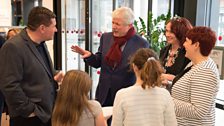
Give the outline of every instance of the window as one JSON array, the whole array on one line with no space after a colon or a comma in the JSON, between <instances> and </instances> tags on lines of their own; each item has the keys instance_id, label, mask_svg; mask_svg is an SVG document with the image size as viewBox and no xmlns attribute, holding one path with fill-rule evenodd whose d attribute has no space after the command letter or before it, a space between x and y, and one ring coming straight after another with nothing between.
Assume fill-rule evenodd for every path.
<instances>
[{"instance_id":1,"label":"window","mask_svg":"<svg viewBox=\"0 0 224 126\"><path fill-rule=\"evenodd\" d=\"M218 28L218 34L217 32L218 40L218 44L223 45L224 47L224 0L220 0L219 13L219 17L218 21L219 19Z\"/></svg>"}]
</instances>

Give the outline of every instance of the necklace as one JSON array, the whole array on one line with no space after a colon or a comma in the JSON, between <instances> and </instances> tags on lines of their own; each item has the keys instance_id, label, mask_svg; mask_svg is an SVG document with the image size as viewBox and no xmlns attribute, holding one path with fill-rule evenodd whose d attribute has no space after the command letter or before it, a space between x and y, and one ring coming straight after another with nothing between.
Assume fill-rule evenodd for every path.
<instances>
[{"instance_id":1,"label":"necklace","mask_svg":"<svg viewBox=\"0 0 224 126\"><path fill-rule=\"evenodd\" d=\"M168 53L168 57L167 55L165 66L169 67L173 65L175 62L175 60L178 56L179 49L178 48L175 52L171 52L171 48Z\"/></svg>"}]
</instances>

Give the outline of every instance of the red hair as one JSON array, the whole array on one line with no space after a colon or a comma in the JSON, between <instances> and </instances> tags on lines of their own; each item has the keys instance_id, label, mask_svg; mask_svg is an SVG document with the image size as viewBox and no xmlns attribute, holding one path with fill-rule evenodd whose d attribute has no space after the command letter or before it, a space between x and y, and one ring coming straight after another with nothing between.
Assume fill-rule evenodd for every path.
<instances>
[{"instance_id":1,"label":"red hair","mask_svg":"<svg viewBox=\"0 0 224 126\"><path fill-rule=\"evenodd\" d=\"M186 37L192 41L192 45L193 44L197 42L199 42L200 46L200 51L203 56L208 56L210 53L212 49L215 45L217 38L215 33L211 28L203 26L197 26L199 27L195 27L187 32Z\"/></svg>"}]
</instances>

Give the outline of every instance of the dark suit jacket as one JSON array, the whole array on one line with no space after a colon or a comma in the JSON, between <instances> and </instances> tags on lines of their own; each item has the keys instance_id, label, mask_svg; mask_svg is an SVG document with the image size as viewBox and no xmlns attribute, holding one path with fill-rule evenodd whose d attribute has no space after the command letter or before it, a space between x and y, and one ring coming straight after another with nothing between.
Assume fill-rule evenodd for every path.
<instances>
[{"instance_id":1,"label":"dark suit jacket","mask_svg":"<svg viewBox=\"0 0 224 126\"><path fill-rule=\"evenodd\" d=\"M101 68L100 76L96 92L96 99L100 102L102 106L108 106L105 103L107 96L110 95L112 100L111 103L113 103L116 93L119 89L127 87L133 85L135 82L135 77L134 73L130 70L129 64L129 60L130 56L134 53L140 48L148 48L149 45L147 41L141 37L137 35L134 36L129 40L128 41L124 47L122 54L122 60L120 64L114 69L108 65L105 61L105 56L114 42L113 38L112 33L107 33L103 34L100 40L100 46L97 53L95 55L91 55L90 57L85 59L85 62L89 65L96 68L102 67Z\"/></svg>"},{"instance_id":2,"label":"dark suit jacket","mask_svg":"<svg viewBox=\"0 0 224 126\"><path fill-rule=\"evenodd\" d=\"M4 97L1 92L0 90L0 119L2 116L2 114L4 106ZM0 34L0 49L5 41L4 36L3 38ZM0 122L1 124L1 120Z\"/></svg>"},{"instance_id":3,"label":"dark suit jacket","mask_svg":"<svg viewBox=\"0 0 224 126\"><path fill-rule=\"evenodd\" d=\"M9 40L2 46L0 53L0 71L1 75L0 78L0 88L4 96L5 96L6 102L8 106L10 117L19 117L17 116L28 117L33 111L43 122L47 122L50 119L52 112L56 92L55 87L56 84L53 79L53 69L50 57L47 50L47 58L49 58L51 71L48 70L43 60L35 45L29 37L24 29L20 34Z\"/></svg>"},{"instance_id":4,"label":"dark suit jacket","mask_svg":"<svg viewBox=\"0 0 224 126\"><path fill-rule=\"evenodd\" d=\"M0 49L5 41L4 36L3 38L0 34Z\"/></svg>"}]
</instances>

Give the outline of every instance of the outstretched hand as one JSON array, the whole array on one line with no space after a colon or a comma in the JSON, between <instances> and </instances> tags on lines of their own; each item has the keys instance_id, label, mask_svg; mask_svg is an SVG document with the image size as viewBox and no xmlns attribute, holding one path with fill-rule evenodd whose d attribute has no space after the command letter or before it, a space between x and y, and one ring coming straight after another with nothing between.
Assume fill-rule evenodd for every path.
<instances>
[{"instance_id":1,"label":"outstretched hand","mask_svg":"<svg viewBox=\"0 0 224 126\"><path fill-rule=\"evenodd\" d=\"M78 46L74 46L72 45L71 47L72 51L77 53L83 56L82 57L82 58L86 58L90 56L91 56L91 52L88 51L83 49Z\"/></svg>"}]
</instances>

